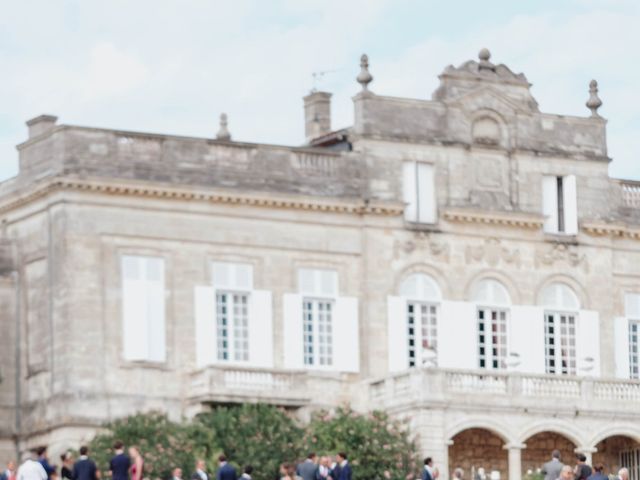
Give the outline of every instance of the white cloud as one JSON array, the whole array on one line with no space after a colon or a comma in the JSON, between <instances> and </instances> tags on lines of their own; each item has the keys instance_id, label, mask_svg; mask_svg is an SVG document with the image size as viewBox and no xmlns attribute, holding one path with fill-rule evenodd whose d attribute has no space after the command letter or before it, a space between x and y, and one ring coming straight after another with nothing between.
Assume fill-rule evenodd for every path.
<instances>
[{"instance_id":1,"label":"white cloud","mask_svg":"<svg viewBox=\"0 0 640 480\"><path fill-rule=\"evenodd\" d=\"M24 120L44 112L57 114L64 123L203 136L215 134L219 112L228 112L232 134L239 140L295 144L303 141L302 98L312 86L312 71L338 70L325 76L320 87L333 92L334 127L346 126L352 122L352 96L359 88L355 81L360 53L369 52L374 82L371 87L376 93L428 99L437 85L437 75L450 63L458 64L474 56L483 45L491 48L496 62L503 62L516 71L523 71L534 85L532 90L545 112L586 115L587 81L596 77L601 84L602 113L609 118L610 151L615 158L613 175L640 178L640 162L635 161L640 149L634 134L640 127L640 68L628 59L623 49L640 43L640 14L635 4L621 0L592 0L587 9L581 5L574 14L549 13L514 16L504 23L490 22L484 28L460 29L452 22L452 34L445 38L425 32L416 40L404 41L403 26L398 24L394 38L382 38L380 32L400 6L414 4L398 0L322 0L261 2L257 0L220 1L186 0L179 2L143 0L136 2L116 0L109 2L66 2L64 9L42 1L41 15L32 16L30 2L13 2L0 19L0 58L4 73L0 80L0 177L15 173L14 145L25 139ZM383 50L386 45L399 46L392 55Z\"/></svg>"}]
</instances>

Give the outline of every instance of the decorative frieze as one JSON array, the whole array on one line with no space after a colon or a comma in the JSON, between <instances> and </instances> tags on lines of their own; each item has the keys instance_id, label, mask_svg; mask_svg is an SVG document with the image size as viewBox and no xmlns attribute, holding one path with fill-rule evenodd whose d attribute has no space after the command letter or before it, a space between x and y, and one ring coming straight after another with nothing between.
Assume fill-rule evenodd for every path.
<instances>
[{"instance_id":1,"label":"decorative frieze","mask_svg":"<svg viewBox=\"0 0 640 480\"><path fill-rule=\"evenodd\" d=\"M589 272L589 263L586 255L579 252L578 247L564 244L551 244L537 249L535 255L535 262L536 268L545 267L553 267L558 263L563 263L573 268L581 268L585 274Z\"/></svg>"},{"instance_id":2,"label":"decorative frieze","mask_svg":"<svg viewBox=\"0 0 640 480\"><path fill-rule=\"evenodd\" d=\"M468 245L465 250L465 259L467 263L484 263L491 267L495 267L502 263L509 264L518 267L521 265L520 252L518 248L509 248L503 245L500 240L494 237L486 238L482 245Z\"/></svg>"}]
</instances>

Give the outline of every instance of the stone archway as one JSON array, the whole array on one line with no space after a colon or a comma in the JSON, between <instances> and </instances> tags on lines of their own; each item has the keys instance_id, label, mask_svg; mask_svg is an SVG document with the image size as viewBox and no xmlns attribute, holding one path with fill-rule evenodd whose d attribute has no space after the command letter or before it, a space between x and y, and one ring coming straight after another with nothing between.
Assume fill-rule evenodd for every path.
<instances>
[{"instance_id":1,"label":"stone archway","mask_svg":"<svg viewBox=\"0 0 640 480\"><path fill-rule=\"evenodd\" d=\"M463 468L465 480L473 480L472 473L483 467L488 476L491 471L499 471L501 479L508 479L508 453L505 449L505 441L497 434L483 428L469 428L461 431L452 437L448 452L448 463L450 476L456 468Z\"/></svg>"},{"instance_id":2,"label":"stone archway","mask_svg":"<svg viewBox=\"0 0 640 480\"><path fill-rule=\"evenodd\" d=\"M605 475L612 474L616 475L620 468L625 467L629 469L630 475L630 480L640 480L640 442L628 436L622 435L613 435L603 439L595 445L596 451L592 454L593 461L593 465L602 464L604 468L603 472Z\"/></svg>"},{"instance_id":3,"label":"stone archway","mask_svg":"<svg viewBox=\"0 0 640 480\"><path fill-rule=\"evenodd\" d=\"M553 450L559 450L561 454L561 461L566 464L574 465L575 461L575 450L577 445L564 435L550 431L542 431L531 436L524 441L526 448L522 450L521 458L522 470L523 476L530 472L535 473L541 468L543 464L551 460L551 454Z\"/></svg>"}]
</instances>

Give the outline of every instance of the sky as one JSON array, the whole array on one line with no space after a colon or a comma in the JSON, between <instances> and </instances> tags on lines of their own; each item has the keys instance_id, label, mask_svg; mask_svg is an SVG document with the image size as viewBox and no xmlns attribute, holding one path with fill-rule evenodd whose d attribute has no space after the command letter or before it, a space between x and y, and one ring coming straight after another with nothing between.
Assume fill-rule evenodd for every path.
<instances>
[{"instance_id":1,"label":"sky","mask_svg":"<svg viewBox=\"0 0 640 480\"><path fill-rule=\"evenodd\" d=\"M355 81L361 53L368 53L374 79L369 88L376 94L428 99L438 84L437 77L448 64L458 65L476 57L482 46L491 49L493 63L504 63L516 72L525 72L542 112L586 116L590 114L585 106L590 79L598 79L603 105L599 112L607 119L611 177L640 180L640 5L637 0L451 0L445 1L409 0L0 0L0 181L18 173L16 145L27 139L25 121L42 113L58 115L59 123L202 137L215 137L220 113L227 112L232 138L244 141L296 145L304 143L302 99L313 87L332 92L332 128L350 126L353 118L352 96L361 89ZM317 82L313 81L313 72L325 72Z\"/></svg>"}]
</instances>

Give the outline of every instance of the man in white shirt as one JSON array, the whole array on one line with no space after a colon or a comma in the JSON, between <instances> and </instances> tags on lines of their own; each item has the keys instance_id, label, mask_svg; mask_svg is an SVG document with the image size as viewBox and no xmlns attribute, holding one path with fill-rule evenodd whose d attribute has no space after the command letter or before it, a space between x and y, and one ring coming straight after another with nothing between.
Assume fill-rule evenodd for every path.
<instances>
[{"instance_id":1,"label":"man in white shirt","mask_svg":"<svg viewBox=\"0 0 640 480\"><path fill-rule=\"evenodd\" d=\"M30 453L24 457L26 457L24 462L20 466L17 473L17 480L47 480L48 477L46 472L42 465L38 461L33 458L33 453Z\"/></svg>"},{"instance_id":2,"label":"man in white shirt","mask_svg":"<svg viewBox=\"0 0 640 480\"><path fill-rule=\"evenodd\" d=\"M196 471L192 474L191 479L192 480L209 480L209 477L205 470L206 466L204 460L198 460L196 463Z\"/></svg>"},{"instance_id":3,"label":"man in white shirt","mask_svg":"<svg viewBox=\"0 0 640 480\"><path fill-rule=\"evenodd\" d=\"M244 471L240 478L243 479L247 480L251 480L251 474L253 470L253 468L251 465L247 465L244 467Z\"/></svg>"}]
</instances>

